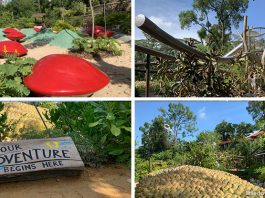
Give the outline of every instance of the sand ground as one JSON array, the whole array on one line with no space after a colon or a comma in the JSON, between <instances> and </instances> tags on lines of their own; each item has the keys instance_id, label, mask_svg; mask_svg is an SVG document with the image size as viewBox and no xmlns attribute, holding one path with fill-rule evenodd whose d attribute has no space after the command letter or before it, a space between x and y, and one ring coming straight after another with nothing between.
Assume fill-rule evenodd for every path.
<instances>
[{"instance_id":1,"label":"sand ground","mask_svg":"<svg viewBox=\"0 0 265 198\"><path fill-rule=\"evenodd\" d=\"M96 60L94 59L86 59L93 63L110 77L111 81L106 87L99 91L94 94L93 97L130 97L131 93L131 45L125 42L120 41L121 45L120 47L123 52L122 56L108 57L104 58L100 58ZM42 46L37 46L32 49L28 49L28 54L25 56L34 58L38 60L48 55L53 54L67 54L69 50L53 46L46 45ZM0 59L0 64L4 63L4 59Z\"/></svg>"},{"instance_id":2,"label":"sand ground","mask_svg":"<svg viewBox=\"0 0 265 198\"><path fill-rule=\"evenodd\" d=\"M63 177L51 178L42 180L34 181L16 182L10 183L0 184L0 197L7 198L130 198L130 191L131 187L130 179L131 177L129 168L122 166L114 165L109 166L101 168L86 168L84 172L81 176L77 177Z\"/></svg>"}]
</instances>

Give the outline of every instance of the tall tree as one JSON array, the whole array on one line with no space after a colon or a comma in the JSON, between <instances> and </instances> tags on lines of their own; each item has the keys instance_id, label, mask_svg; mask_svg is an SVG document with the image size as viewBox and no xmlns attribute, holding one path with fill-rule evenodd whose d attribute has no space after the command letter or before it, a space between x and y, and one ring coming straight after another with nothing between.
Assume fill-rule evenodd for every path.
<instances>
[{"instance_id":1,"label":"tall tree","mask_svg":"<svg viewBox=\"0 0 265 198\"><path fill-rule=\"evenodd\" d=\"M192 135L193 132L196 131L196 126L195 128L196 122L196 117L191 110L187 107L180 103L176 104L177 103L170 103L167 110L163 108L160 108L160 112L161 112L163 117L171 132L173 137L173 144L176 144L180 134L181 136L182 134L182 138L186 136L187 135Z\"/></svg>"},{"instance_id":2,"label":"tall tree","mask_svg":"<svg viewBox=\"0 0 265 198\"><path fill-rule=\"evenodd\" d=\"M215 131L216 133L220 134L222 141L232 140L233 141L237 141L247 136L252 133L255 129L255 126L249 123L243 122L236 124L230 123L223 120L222 122L217 125L216 124Z\"/></svg>"},{"instance_id":3,"label":"tall tree","mask_svg":"<svg viewBox=\"0 0 265 198\"><path fill-rule=\"evenodd\" d=\"M142 138L142 145L139 149L139 153L143 158L148 159L149 163L149 173L151 170L151 162L150 162L152 154L156 152L160 152L165 150L169 148L169 137L167 129L165 127L164 119L160 116L153 120L149 123L145 122L143 126L139 128L142 133L143 133Z\"/></svg>"},{"instance_id":4,"label":"tall tree","mask_svg":"<svg viewBox=\"0 0 265 198\"><path fill-rule=\"evenodd\" d=\"M199 25L202 29L199 33L200 37L204 35L203 29L207 33L206 39L208 45L212 45L215 51L216 50L221 47L222 49L229 42L231 31L232 25L238 27L239 23L243 18L242 14L246 12L247 8L248 8L249 0L193 0L193 10L182 11L179 15L179 19L181 24L181 29L188 28L192 25ZM213 24L210 20L209 15L213 13L217 20L217 24Z\"/></svg>"},{"instance_id":5,"label":"tall tree","mask_svg":"<svg viewBox=\"0 0 265 198\"><path fill-rule=\"evenodd\" d=\"M232 123L229 123L223 120L222 122L217 125L216 126L214 131L219 134L221 135L222 142L223 141L231 140L232 136L233 138L234 132L234 128Z\"/></svg>"},{"instance_id":6,"label":"tall tree","mask_svg":"<svg viewBox=\"0 0 265 198\"><path fill-rule=\"evenodd\" d=\"M256 124L257 129L261 130L265 129L265 102L261 101L250 101L248 104L247 110L252 117Z\"/></svg>"},{"instance_id":7,"label":"tall tree","mask_svg":"<svg viewBox=\"0 0 265 198\"><path fill-rule=\"evenodd\" d=\"M34 0L13 0L8 4L7 5L7 9L11 11L12 11L13 15L17 18L22 17L31 17L32 15L36 10L36 8Z\"/></svg>"}]
</instances>

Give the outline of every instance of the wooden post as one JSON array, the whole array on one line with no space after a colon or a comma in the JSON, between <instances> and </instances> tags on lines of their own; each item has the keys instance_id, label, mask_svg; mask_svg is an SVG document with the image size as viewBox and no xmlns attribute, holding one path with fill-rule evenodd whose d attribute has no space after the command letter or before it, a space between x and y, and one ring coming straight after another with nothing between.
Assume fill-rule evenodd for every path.
<instances>
[{"instance_id":1,"label":"wooden post","mask_svg":"<svg viewBox=\"0 0 265 198\"><path fill-rule=\"evenodd\" d=\"M149 93L150 79L150 54L147 54L146 69L145 77L146 79L146 85L145 96L148 97L149 97Z\"/></svg>"},{"instance_id":2,"label":"wooden post","mask_svg":"<svg viewBox=\"0 0 265 198\"><path fill-rule=\"evenodd\" d=\"M248 53L247 52L249 51L248 46L248 39L247 32L249 31L248 28L248 22L247 24L248 17L246 16L244 16L244 25L243 36L244 52ZM245 60L245 64L246 62L245 69L245 75L248 80L249 80L249 69L248 58L246 55Z\"/></svg>"}]
</instances>

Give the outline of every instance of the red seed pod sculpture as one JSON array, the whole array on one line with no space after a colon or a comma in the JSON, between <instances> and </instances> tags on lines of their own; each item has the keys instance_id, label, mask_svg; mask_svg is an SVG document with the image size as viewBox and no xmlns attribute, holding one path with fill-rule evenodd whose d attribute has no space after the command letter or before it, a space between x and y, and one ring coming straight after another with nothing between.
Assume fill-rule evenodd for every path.
<instances>
[{"instance_id":1,"label":"red seed pod sculpture","mask_svg":"<svg viewBox=\"0 0 265 198\"><path fill-rule=\"evenodd\" d=\"M1 32L3 32L3 33L7 34L15 32L16 32L18 31L13 28L7 28Z\"/></svg>"},{"instance_id":2,"label":"red seed pod sculpture","mask_svg":"<svg viewBox=\"0 0 265 198\"><path fill-rule=\"evenodd\" d=\"M14 41L19 41L19 40L24 38L25 36L26 38L26 35L20 32L16 31L17 32L13 32L8 34L7 35L6 37L11 40Z\"/></svg>"},{"instance_id":3,"label":"red seed pod sculpture","mask_svg":"<svg viewBox=\"0 0 265 198\"><path fill-rule=\"evenodd\" d=\"M13 41L3 41L1 42L0 43L0 57L4 57L3 56L8 54L15 55L19 57L20 56L26 55L28 51L27 50L24 46L17 42Z\"/></svg>"},{"instance_id":4,"label":"red seed pod sculpture","mask_svg":"<svg viewBox=\"0 0 265 198\"><path fill-rule=\"evenodd\" d=\"M33 70L31 75L27 76L24 80L25 85L34 93L40 96L71 96L90 95L106 86L110 80L106 74L104 73L91 63L85 60L78 57L72 55L58 54L52 54L54 55L49 55L41 59L33 66Z\"/></svg>"}]
</instances>

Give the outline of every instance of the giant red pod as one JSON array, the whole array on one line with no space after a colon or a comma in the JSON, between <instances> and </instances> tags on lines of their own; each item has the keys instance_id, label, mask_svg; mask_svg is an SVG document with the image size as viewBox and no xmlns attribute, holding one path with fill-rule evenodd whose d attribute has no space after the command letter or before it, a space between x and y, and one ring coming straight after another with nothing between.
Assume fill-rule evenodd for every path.
<instances>
[{"instance_id":1,"label":"giant red pod","mask_svg":"<svg viewBox=\"0 0 265 198\"><path fill-rule=\"evenodd\" d=\"M6 37L11 40L13 41L17 41L24 38L25 36L26 38L26 35L20 32L16 31L17 32L13 32L8 34L7 35Z\"/></svg>"},{"instance_id":2,"label":"giant red pod","mask_svg":"<svg viewBox=\"0 0 265 198\"><path fill-rule=\"evenodd\" d=\"M9 28L11 27L4 29L2 32L6 34L13 33L13 32L17 32L18 31L13 28Z\"/></svg>"},{"instance_id":3,"label":"giant red pod","mask_svg":"<svg viewBox=\"0 0 265 198\"><path fill-rule=\"evenodd\" d=\"M0 43L0 57L2 57L7 54L15 55L18 56L22 56L27 54L28 50L21 44L17 42L13 41L3 41L1 42Z\"/></svg>"},{"instance_id":4,"label":"giant red pod","mask_svg":"<svg viewBox=\"0 0 265 198\"><path fill-rule=\"evenodd\" d=\"M107 30L105 34L105 32L100 32L95 36L98 37L103 37L101 38L108 37L109 38L113 36L114 32L110 30Z\"/></svg>"},{"instance_id":5,"label":"giant red pod","mask_svg":"<svg viewBox=\"0 0 265 198\"><path fill-rule=\"evenodd\" d=\"M41 30L41 28L33 27L35 28L33 28L35 32L40 32Z\"/></svg>"},{"instance_id":6,"label":"giant red pod","mask_svg":"<svg viewBox=\"0 0 265 198\"><path fill-rule=\"evenodd\" d=\"M95 26L94 29L94 34L95 36L101 32L105 32L105 28L101 26ZM92 29L94 28L90 27L88 30L88 34L91 35L92 35Z\"/></svg>"},{"instance_id":7,"label":"giant red pod","mask_svg":"<svg viewBox=\"0 0 265 198\"><path fill-rule=\"evenodd\" d=\"M91 63L83 59L76 56L63 54L52 54L54 55L49 55L39 60L33 67L32 74L24 78L24 84L33 92L38 95L43 96L67 96L88 95L92 94L106 86L110 80L108 76Z\"/></svg>"}]
</instances>

